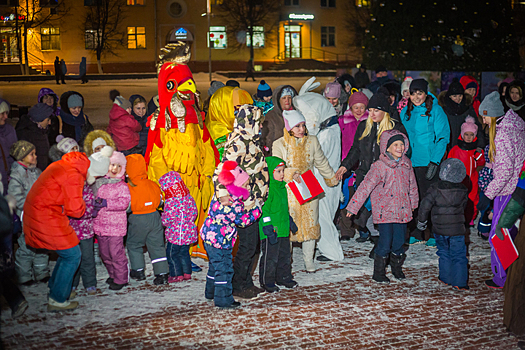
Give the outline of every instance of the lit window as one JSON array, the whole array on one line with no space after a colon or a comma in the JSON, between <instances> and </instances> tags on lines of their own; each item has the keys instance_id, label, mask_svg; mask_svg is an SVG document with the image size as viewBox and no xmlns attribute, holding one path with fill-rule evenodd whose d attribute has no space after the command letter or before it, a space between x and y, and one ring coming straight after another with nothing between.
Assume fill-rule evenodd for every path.
<instances>
[{"instance_id":1,"label":"lit window","mask_svg":"<svg viewBox=\"0 0 525 350\"><path fill-rule=\"evenodd\" d=\"M368 0L356 0L355 3L357 7L370 7L370 2L372 1Z\"/></svg>"},{"instance_id":2,"label":"lit window","mask_svg":"<svg viewBox=\"0 0 525 350\"><path fill-rule=\"evenodd\" d=\"M265 41L264 28L263 26L254 26L253 35L254 48L264 48ZM246 41L247 47L251 47L251 39L248 33L250 32L247 32Z\"/></svg>"},{"instance_id":3,"label":"lit window","mask_svg":"<svg viewBox=\"0 0 525 350\"><path fill-rule=\"evenodd\" d=\"M128 45L128 49L146 49L146 42L145 27L127 27Z\"/></svg>"},{"instance_id":4,"label":"lit window","mask_svg":"<svg viewBox=\"0 0 525 350\"><path fill-rule=\"evenodd\" d=\"M208 46L209 47L216 49L223 49L227 48L227 38L226 27L222 26L212 26L208 35L209 35Z\"/></svg>"},{"instance_id":5,"label":"lit window","mask_svg":"<svg viewBox=\"0 0 525 350\"><path fill-rule=\"evenodd\" d=\"M41 27L40 31L41 35L41 50L61 50L60 41L60 32L59 28L45 27L47 28Z\"/></svg>"},{"instance_id":6,"label":"lit window","mask_svg":"<svg viewBox=\"0 0 525 350\"><path fill-rule=\"evenodd\" d=\"M284 5L287 6L298 6L299 4L299 0L284 0Z\"/></svg>"},{"instance_id":7,"label":"lit window","mask_svg":"<svg viewBox=\"0 0 525 350\"><path fill-rule=\"evenodd\" d=\"M97 31L95 30L88 29L86 30L85 31L85 49L96 49L97 45ZM101 30L99 30L99 32L99 36L103 35Z\"/></svg>"},{"instance_id":8,"label":"lit window","mask_svg":"<svg viewBox=\"0 0 525 350\"><path fill-rule=\"evenodd\" d=\"M336 7L336 0L321 0L321 7L325 7L334 8Z\"/></svg>"},{"instance_id":9,"label":"lit window","mask_svg":"<svg viewBox=\"0 0 525 350\"><path fill-rule=\"evenodd\" d=\"M127 5L130 6L141 6L145 5L145 0L127 0Z\"/></svg>"},{"instance_id":10,"label":"lit window","mask_svg":"<svg viewBox=\"0 0 525 350\"><path fill-rule=\"evenodd\" d=\"M334 27L328 26L330 27L321 27L321 46L324 47L331 46L335 46L335 27Z\"/></svg>"}]
</instances>

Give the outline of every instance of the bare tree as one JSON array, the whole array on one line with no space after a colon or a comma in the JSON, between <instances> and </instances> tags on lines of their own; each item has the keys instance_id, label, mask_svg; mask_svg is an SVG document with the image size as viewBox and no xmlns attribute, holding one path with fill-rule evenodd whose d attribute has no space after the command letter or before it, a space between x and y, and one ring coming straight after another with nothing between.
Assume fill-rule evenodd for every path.
<instances>
[{"instance_id":1,"label":"bare tree","mask_svg":"<svg viewBox=\"0 0 525 350\"><path fill-rule=\"evenodd\" d=\"M108 54L118 56L116 48L125 44L126 32L120 28L125 17L125 6L126 2L121 0L86 0L85 3L91 3L91 6L86 6L86 13L84 19L84 27L86 31L85 37L86 41L91 40L90 45L85 47L92 50L96 53L98 70L101 75L103 72L101 61L102 56Z\"/></svg>"},{"instance_id":2,"label":"bare tree","mask_svg":"<svg viewBox=\"0 0 525 350\"><path fill-rule=\"evenodd\" d=\"M230 37L236 37L239 32L246 31L246 43L250 42L250 58L253 63L254 55L254 26L265 26L265 34L270 33L277 22L271 19L274 18L277 20L281 4L281 0L228 0L223 2L218 8L218 16L227 26L227 32ZM238 43L232 46L237 49L243 48L248 44L242 43Z\"/></svg>"},{"instance_id":3,"label":"bare tree","mask_svg":"<svg viewBox=\"0 0 525 350\"><path fill-rule=\"evenodd\" d=\"M363 1L347 0L345 4L346 12L346 21L345 25L349 33L353 33L353 36L349 45L361 49L364 44L365 38L368 28L370 24L371 13L370 9L370 5L372 1Z\"/></svg>"},{"instance_id":4,"label":"bare tree","mask_svg":"<svg viewBox=\"0 0 525 350\"><path fill-rule=\"evenodd\" d=\"M23 26L22 25L24 45L24 64L22 64L22 60L20 60L21 67L25 75L29 75L28 60L28 44L27 39L29 30L43 26L48 25L52 27L60 21L65 16L69 13L70 7L65 0L21 0L17 9L18 14L22 16ZM19 54L21 57L21 48L20 41L18 40L18 46Z\"/></svg>"}]
</instances>

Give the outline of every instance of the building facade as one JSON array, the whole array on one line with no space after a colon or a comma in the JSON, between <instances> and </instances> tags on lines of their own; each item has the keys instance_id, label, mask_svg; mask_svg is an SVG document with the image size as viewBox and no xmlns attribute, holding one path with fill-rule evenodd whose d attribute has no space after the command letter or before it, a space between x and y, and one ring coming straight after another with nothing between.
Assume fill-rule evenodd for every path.
<instances>
[{"instance_id":1,"label":"building facade","mask_svg":"<svg viewBox=\"0 0 525 350\"><path fill-rule=\"evenodd\" d=\"M208 32L207 0L0 0L0 33L2 40L0 48L1 64L15 64L26 59L25 48L27 48L27 60L32 67L42 67L53 73L53 62L57 56L68 64L68 73L74 73L82 57L87 57L88 72L97 73L96 39L97 30L89 16L98 3L118 3L119 8L105 17L117 16L118 20L108 39L112 53L104 52L100 58L104 72L154 72L160 49L168 43L181 40L189 43L192 49L191 68L195 71L208 71L208 46L211 45L212 71L229 70L244 70L250 57L250 41L245 32L232 33L228 28L228 20L221 16L221 5L224 0L211 0L211 26ZM279 11L268 16L260 26L254 26L254 63L256 70L267 69L276 63L292 59L313 59L331 62L360 62L361 48L356 46L348 15L348 0L281 0ZM357 0L356 4L369 7L369 1ZM39 14L29 11L35 4Z\"/></svg>"}]
</instances>

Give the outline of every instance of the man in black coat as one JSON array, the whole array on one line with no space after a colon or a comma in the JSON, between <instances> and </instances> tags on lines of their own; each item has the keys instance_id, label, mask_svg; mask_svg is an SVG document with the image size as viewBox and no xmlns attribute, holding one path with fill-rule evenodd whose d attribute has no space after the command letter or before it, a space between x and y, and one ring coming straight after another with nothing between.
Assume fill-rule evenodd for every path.
<instances>
[{"instance_id":1,"label":"man in black coat","mask_svg":"<svg viewBox=\"0 0 525 350\"><path fill-rule=\"evenodd\" d=\"M60 61L58 56L56 56L56 58L54 62L54 67L56 83L57 84L61 85L60 84L59 80L60 80L62 75L61 70L61 66Z\"/></svg>"}]
</instances>

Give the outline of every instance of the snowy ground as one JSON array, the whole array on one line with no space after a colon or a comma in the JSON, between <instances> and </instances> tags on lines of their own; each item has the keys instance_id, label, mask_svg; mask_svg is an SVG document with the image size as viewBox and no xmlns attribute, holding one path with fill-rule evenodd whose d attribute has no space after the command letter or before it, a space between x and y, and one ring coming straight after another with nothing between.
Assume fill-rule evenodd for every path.
<instances>
[{"instance_id":1,"label":"snowy ground","mask_svg":"<svg viewBox=\"0 0 525 350\"><path fill-rule=\"evenodd\" d=\"M316 263L319 269L316 274L306 274L300 248L294 248L293 273L300 286L296 290L264 295L256 300L245 302L239 311L219 311L203 298L207 263L200 259L193 260L203 267L203 272L194 273L191 281L163 286L154 286L151 265L147 266L148 280L141 282L131 281L131 285L118 292L110 291L105 283L108 274L103 266L97 267L98 291L95 296L88 296L82 287L76 299L80 304L79 309L67 313L51 314L46 312L47 286L42 284L21 288L30 305L25 315L15 321L9 318L10 312L4 304L1 320L2 338L8 347L23 349L39 347L34 340L61 348L77 347L98 348L104 345L110 348L196 348L200 349L253 348L299 348L319 346L324 347L337 335L343 342L327 348L373 348L369 344L384 345L376 348L410 348L398 345L407 341L422 345L416 349L465 349L472 345L474 349L512 349L518 339L508 336L501 323L502 292L490 290L483 285L483 279L490 277L490 250L487 242L473 236L469 251L471 291L458 292L437 282L437 261L436 250L421 244L410 247L405 267L407 278L404 282L393 281L389 287L371 282L372 262L367 256L372 245L344 241L345 260L341 262ZM367 332L348 335L352 342L363 346L344 346L344 334L356 327L367 327ZM325 326L327 334L332 334L332 338L322 340L306 335ZM412 321L418 325L418 332L397 329ZM278 332L272 335L276 327L272 322L278 322L277 330L292 329L291 334L286 336ZM448 346L436 346L436 341L446 336ZM445 334L435 333L443 322L447 323ZM179 334L178 329L191 328L191 334ZM391 328L387 333L380 324L385 320ZM400 343L394 347L385 346L391 343ZM226 316L229 322L221 324ZM254 282L259 279L255 271Z\"/></svg>"},{"instance_id":2,"label":"snowy ground","mask_svg":"<svg viewBox=\"0 0 525 350\"><path fill-rule=\"evenodd\" d=\"M59 96L63 93L70 90L77 91L84 96L85 104L85 113L89 116L92 123L95 127L107 127L109 112L113 103L109 100L109 90L118 89L124 97L128 98L133 94L141 94L148 100L157 94L157 79L132 79L130 80L105 80L89 81L88 85L73 81L69 82L65 85L57 85L53 82L18 82L0 83L0 97L5 99L14 104L19 105L31 106L36 103L39 90L44 86L53 89ZM265 80L273 89L279 85L286 84L292 85L298 91L307 78L303 77L281 78L269 77ZM194 75L198 90L202 93L203 100L207 97L207 91L209 87L208 73L198 73ZM256 93L258 82L240 80L241 88L245 89L252 94ZM317 80L322 83L318 91L334 78L321 77ZM219 80L225 83L229 78L213 73L213 80Z\"/></svg>"}]
</instances>

